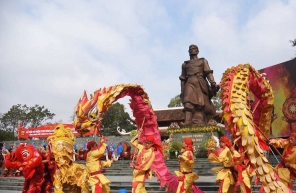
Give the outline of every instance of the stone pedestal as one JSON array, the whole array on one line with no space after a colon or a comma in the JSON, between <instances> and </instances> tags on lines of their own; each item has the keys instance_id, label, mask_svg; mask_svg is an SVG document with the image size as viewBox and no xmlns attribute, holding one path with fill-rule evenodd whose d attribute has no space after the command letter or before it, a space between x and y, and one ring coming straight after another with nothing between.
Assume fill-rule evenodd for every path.
<instances>
[{"instance_id":1,"label":"stone pedestal","mask_svg":"<svg viewBox=\"0 0 296 193\"><path fill-rule=\"evenodd\" d=\"M194 133L196 132L191 132L189 133L176 133L172 135L173 140L177 140L181 142L182 142L185 137L190 137L193 141L193 145L197 151L202 145L202 144L212 136L211 132L202 132ZM215 136L219 136L218 135L215 131L214 134Z\"/></svg>"}]
</instances>

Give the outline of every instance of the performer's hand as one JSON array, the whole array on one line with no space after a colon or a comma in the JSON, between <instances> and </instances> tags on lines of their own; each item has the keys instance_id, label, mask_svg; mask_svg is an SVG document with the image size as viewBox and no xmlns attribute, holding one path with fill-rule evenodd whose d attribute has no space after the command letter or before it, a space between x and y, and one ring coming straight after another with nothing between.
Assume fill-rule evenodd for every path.
<instances>
[{"instance_id":1,"label":"performer's hand","mask_svg":"<svg viewBox=\"0 0 296 193\"><path fill-rule=\"evenodd\" d=\"M134 164L132 162L130 165L131 166L129 167L134 169Z\"/></svg>"},{"instance_id":2,"label":"performer's hand","mask_svg":"<svg viewBox=\"0 0 296 193\"><path fill-rule=\"evenodd\" d=\"M286 162L285 165L286 167L290 167L290 162Z\"/></svg>"},{"instance_id":3,"label":"performer's hand","mask_svg":"<svg viewBox=\"0 0 296 193\"><path fill-rule=\"evenodd\" d=\"M233 151L235 150L233 146L231 146L230 149L231 152L235 152Z\"/></svg>"},{"instance_id":4,"label":"performer's hand","mask_svg":"<svg viewBox=\"0 0 296 193\"><path fill-rule=\"evenodd\" d=\"M19 171L22 171L23 169L23 167L21 167L20 166Z\"/></svg>"},{"instance_id":5,"label":"performer's hand","mask_svg":"<svg viewBox=\"0 0 296 193\"><path fill-rule=\"evenodd\" d=\"M100 139L101 144L105 143L106 141L105 137L103 136L101 136L101 141Z\"/></svg>"},{"instance_id":6,"label":"performer's hand","mask_svg":"<svg viewBox=\"0 0 296 193\"><path fill-rule=\"evenodd\" d=\"M181 160L179 159L183 159L181 155L178 155L178 159Z\"/></svg>"},{"instance_id":7,"label":"performer's hand","mask_svg":"<svg viewBox=\"0 0 296 193\"><path fill-rule=\"evenodd\" d=\"M276 142L275 141L271 139L269 142L270 145L274 145Z\"/></svg>"}]
</instances>

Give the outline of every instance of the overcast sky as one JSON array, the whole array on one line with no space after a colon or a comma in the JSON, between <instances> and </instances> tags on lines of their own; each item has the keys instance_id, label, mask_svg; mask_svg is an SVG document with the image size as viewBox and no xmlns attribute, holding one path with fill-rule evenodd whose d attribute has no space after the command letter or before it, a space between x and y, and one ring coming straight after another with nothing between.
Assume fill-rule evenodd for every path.
<instances>
[{"instance_id":1,"label":"overcast sky","mask_svg":"<svg viewBox=\"0 0 296 193\"><path fill-rule=\"evenodd\" d=\"M223 73L226 69L238 64L251 63L257 70L289 60L295 55L296 49L292 47L289 41L296 38L296 0L288 0L232 1L199 1L155 0L137 1L63 0L30 0L26 1L10 0L0 0L0 7L0 108L0 113L5 113L14 105L19 104L31 106L38 105L43 105L56 115L53 121L61 121L65 123L71 123L70 117L77 102L85 89L89 94L100 88L122 83L135 83L143 85L149 96L154 109L166 108L171 98L180 93L180 83L178 78L181 72L181 66L184 60L188 60L188 45L193 44L199 45L199 57L205 57L214 71L215 82L220 82ZM125 103L129 99L125 99L118 102Z\"/></svg>"}]
</instances>

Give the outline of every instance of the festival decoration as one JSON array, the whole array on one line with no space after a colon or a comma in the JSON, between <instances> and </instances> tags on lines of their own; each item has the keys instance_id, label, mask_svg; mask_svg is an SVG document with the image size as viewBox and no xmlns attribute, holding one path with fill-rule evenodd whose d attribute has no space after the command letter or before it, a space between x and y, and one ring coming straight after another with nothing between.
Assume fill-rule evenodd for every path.
<instances>
[{"instance_id":1,"label":"festival decoration","mask_svg":"<svg viewBox=\"0 0 296 193\"><path fill-rule=\"evenodd\" d=\"M223 130L222 127L214 126L204 126L200 127L192 127L176 128L169 128L167 129L167 133L171 134L180 133L197 132L213 132L215 131L219 133L223 134Z\"/></svg>"},{"instance_id":2,"label":"festival decoration","mask_svg":"<svg viewBox=\"0 0 296 193\"><path fill-rule=\"evenodd\" d=\"M231 131L234 141L242 151L240 152L246 152L246 159L249 159L248 165L256 170L256 174L263 186L265 192L287 193L289 190L279 179L264 154L264 150L269 150L268 146L264 143L265 137L269 137L272 110L274 99L272 90L270 84L249 64L240 65L227 69L224 73L221 82L221 98L223 102L223 110L222 117L224 121L226 129ZM251 108L250 97L250 90L255 97L255 103Z\"/></svg>"},{"instance_id":3,"label":"festival decoration","mask_svg":"<svg viewBox=\"0 0 296 193\"><path fill-rule=\"evenodd\" d=\"M89 174L87 169L85 165L74 163L73 156L75 152L73 147L75 142L75 139L69 127L64 127L64 124L59 124L54 130L53 134L47 138L50 149L54 156L55 161L57 166L54 175L54 179L53 184L55 193L64 193L63 188L68 187L68 193L76 192L76 190L81 190L80 193L89 193L88 184Z\"/></svg>"},{"instance_id":4,"label":"festival decoration","mask_svg":"<svg viewBox=\"0 0 296 193\"><path fill-rule=\"evenodd\" d=\"M162 143L162 147L164 158L167 159L170 157L170 152L172 137L172 133L169 138L167 140L163 140Z\"/></svg>"},{"instance_id":5,"label":"festival decoration","mask_svg":"<svg viewBox=\"0 0 296 193\"><path fill-rule=\"evenodd\" d=\"M35 128L29 127L31 128L24 128L21 122L18 127L18 139L23 138L21 139L38 138L46 138L53 134L54 128L56 128L58 124L53 124L43 125L39 127ZM71 124L63 124L64 127L66 127L70 128L75 137L81 135L76 131L74 126ZM87 133L85 133L85 136L93 135L92 131Z\"/></svg>"},{"instance_id":6,"label":"festival decoration","mask_svg":"<svg viewBox=\"0 0 296 193\"><path fill-rule=\"evenodd\" d=\"M120 98L127 96L131 96L130 106L133 111L133 115L135 118L135 122L139 128L143 127L143 132L141 132L141 136L138 138L141 143L148 136L153 135L155 139L155 144L161 145L161 140L158 128L157 118L153 111L147 94L144 90L142 86L135 84L122 84L96 90L89 100L85 91L83 95L79 100L77 106L75 110L76 117L74 119L74 125L79 133L83 134L90 131L95 131L95 134L100 134L100 128L103 115L112 104L114 102ZM165 163L164 157L162 153L157 151L156 150L154 163L152 165L151 170L154 171L157 178L160 182L160 187L166 186L168 192L177 190L178 178L170 172Z\"/></svg>"}]
</instances>

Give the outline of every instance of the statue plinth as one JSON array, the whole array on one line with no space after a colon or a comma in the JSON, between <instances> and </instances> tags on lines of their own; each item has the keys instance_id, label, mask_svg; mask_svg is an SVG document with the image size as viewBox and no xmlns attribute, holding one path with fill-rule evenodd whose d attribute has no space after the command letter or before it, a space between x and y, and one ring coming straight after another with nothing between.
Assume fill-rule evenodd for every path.
<instances>
[{"instance_id":1,"label":"statue plinth","mask_svg":"<svg viewBox=\"0 0 296 193\"><path fill-rule=\"evenodd\" d=\"M173 140L177 140L182 142L185 137L190 137L192 140L196 150L202 146L206 141L212 137L212 131L217 138L218 136L223 135L224 131L224 128L216 126L203 126L201 127L193 127L175 128L171 128L167 129L167 133L172 134L172 136Z\"/></svg>"}]
</instances>

